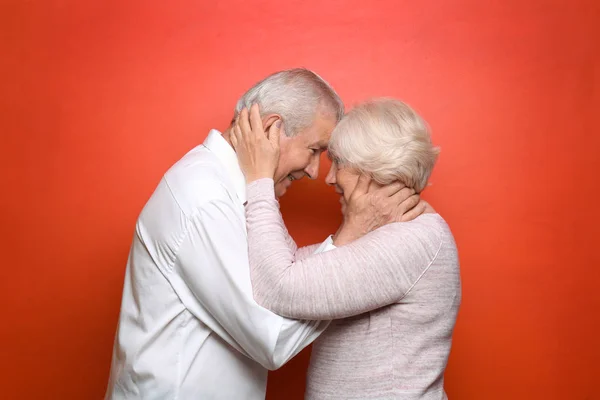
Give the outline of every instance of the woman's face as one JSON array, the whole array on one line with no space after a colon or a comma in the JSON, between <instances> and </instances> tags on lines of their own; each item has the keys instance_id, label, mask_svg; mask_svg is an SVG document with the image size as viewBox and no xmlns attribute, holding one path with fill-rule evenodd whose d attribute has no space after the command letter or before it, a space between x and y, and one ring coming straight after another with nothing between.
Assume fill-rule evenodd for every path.
<instances>
[{"instance_id":1,"label":"woman's face","mask_svg":"<svg viewBox=\"0 0 600 400\"><path fill-rule=\"evenodd\" d=\"M334 161L333 162L325 180L327 184L334 187L336 192L341 195L340 202L342 206L342 213L346 213L346 206L350 196L356 187L360 174L358 170L347 166L340 165Z\"/></svg>"}]
</instances>

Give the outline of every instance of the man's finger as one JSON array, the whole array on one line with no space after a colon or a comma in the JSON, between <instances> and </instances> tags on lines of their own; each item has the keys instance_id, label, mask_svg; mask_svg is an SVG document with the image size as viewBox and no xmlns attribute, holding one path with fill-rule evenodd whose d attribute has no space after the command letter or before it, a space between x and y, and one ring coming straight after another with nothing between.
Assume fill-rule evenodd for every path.
<instances>
[{"instance_id":1,"label":"man's finger","mask_svg":"<svg viewBox=\"0 0 600 400\"><path fill-rule=\"evenodd\" d=\"M421 215L425 212L427 207L425 203L423 201L419 201L416 205L401 216L400 221L403 222L411 221L415 219ZM419 195L415 195L413 196L417 196Z\"/></svg>"},{"instance_id":2,"label":"man's finger","mask_svg":"<svg viewBox=\"0 0 600 400\"><path fill-rule=\"evenodd\" d=\"M396 181L392 183L384 186L380 189L381 194L386 197L390 197L394 195L404 188L405 188L405 184L399 181Z\"/></svg>"},{"instance_id":3,"label":"man's finger","mask_svg":"<svg viewBox=\"0 0 600 400\"><path fill-rule=\"evenodd\" d=\"M403 214L404 214L411 210L416 206L418 205L420 200L420 196L417 194L413 194L411 195L410 195L404 200L399 204L399 211Z\"/></svg>"},{"instance_id":4,"label":"man's finger","mask_svg":"<svg viewBox=\"0 0 600 400\"><path fill-rule=\"evenodd\" d=\"M424 211L424 213L436 213L435 209L427 202L423 200L422 199L420 203L423 203L425 208Z\"/></svg>"},{"instance_id":5,"label":"man's finger","mask_svg":"<svg viewBox=\"0 0 600 400\"><path fill-rule=\"evenodd\" d=\"M253 132L257 135L262 135L264 134L261 116L260 115L259 104L255 103L251 106L250 113L250 124Z\"/></svg>"},{"instance_id":6,"label":"man's finger","mask_svg":"<svg viewBox=\"0 0 600 400\"><path fill-rule=\"evenodd\" d=\"M377 181L373 180L371 180L369 184L367 192L370 193L376 192L382 188L382 184L381 186Z\"/></svg>"},{"instance_id":7,"label":"man's finger","mask_svg":"<svg viewBox=\"0 0 600 400\"><path fill-rule=\"evenodd\" d=\"M403 187L392 196L391 197L391 201L397 204L400 204L407 200L410 197L415 194L415 193L414 189L406 187ZM405 212L409 208L404 208Z\"/></svg>"},{"instance_id":8,"label":"man's finger","mask_svg":"<svg viewBox=\"0 0 600 400\"><path fill-rule=\"evenodd\" d=\"M370 176L364 173L361 173L358 180L357 184L353 192L354 193L360 194L364 194L368 192L371 181L372 180Z\"/></svg>"}]
</instances>

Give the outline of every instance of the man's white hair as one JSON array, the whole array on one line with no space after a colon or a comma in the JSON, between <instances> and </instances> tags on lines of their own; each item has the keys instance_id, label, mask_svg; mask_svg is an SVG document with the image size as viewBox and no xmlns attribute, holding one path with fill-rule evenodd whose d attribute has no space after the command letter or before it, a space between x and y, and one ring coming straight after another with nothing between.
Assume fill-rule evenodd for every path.
<instances>
[{"instance_id":1,"label":"man's white hair","mask_svg":"<svg viewBox=\"0 0 600 400\"><path fill-rule=\"evenodd\" d=\"M258 82L239 99L236 106L234 120L245 106L248 110L256 102L260 107L261 115L276 114L281 115L286 136L293 136L312 125L318 113L329 114L338 122L344 116L344 106L339 96L330 85L317 74L309 70L301 68L296 68L275 73Z\"/></svg>"},{"instance_id":2,"label":"man's white hair","mask_svg":"<svg viewBox=\"0 0 600 400\"><path fill-rule=\"evenodd\" d=\"M349 166L371 175L379 184L389 184L397 179L419 193L425 188L438 156L439 148L432 145L429 129L424 120L408 105L398 100L382 98L365 102L352 109L335 128L332 134L328 150L333 160L343 166Z\"/></svg>"}]
</instances>

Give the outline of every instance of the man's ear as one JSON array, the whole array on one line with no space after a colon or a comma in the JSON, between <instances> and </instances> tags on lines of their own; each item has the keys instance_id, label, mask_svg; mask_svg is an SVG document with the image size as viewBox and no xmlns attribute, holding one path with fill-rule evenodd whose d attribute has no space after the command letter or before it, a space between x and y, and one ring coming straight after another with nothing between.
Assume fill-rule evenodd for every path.
<instances>
[{"instance_id":1,"label":"man's ear","mask_svg":"<svg viewBox=\"0 0 600 400\"><path fill-rule=\"evenodd\" d=\"M264 116L262 120L263 124L263 128L265 132L268 132L269 128L277 121L282 119L280 115L276 114L269 114Z\"/></svg>"}]
</instances>

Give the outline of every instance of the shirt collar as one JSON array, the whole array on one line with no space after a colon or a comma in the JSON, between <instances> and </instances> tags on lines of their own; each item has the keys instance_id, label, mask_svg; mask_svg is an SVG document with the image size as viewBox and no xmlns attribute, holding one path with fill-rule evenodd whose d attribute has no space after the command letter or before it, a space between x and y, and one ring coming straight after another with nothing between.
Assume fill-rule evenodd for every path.
<instances>
[{"instance_id":1,"label":"shirt collar","mask_svg":"<svg viewBox=\"0 0 600 400\"><path fill-rule=\"evenodd\" d=\"M245 177L239 165L236 153L229 143L224 139L220 131L212 128L203 144L207 148L214 154L225 167L228 174L232 181L238 198L242 203L246 203L246 182Z\"/></svg>"}]
</instances>

